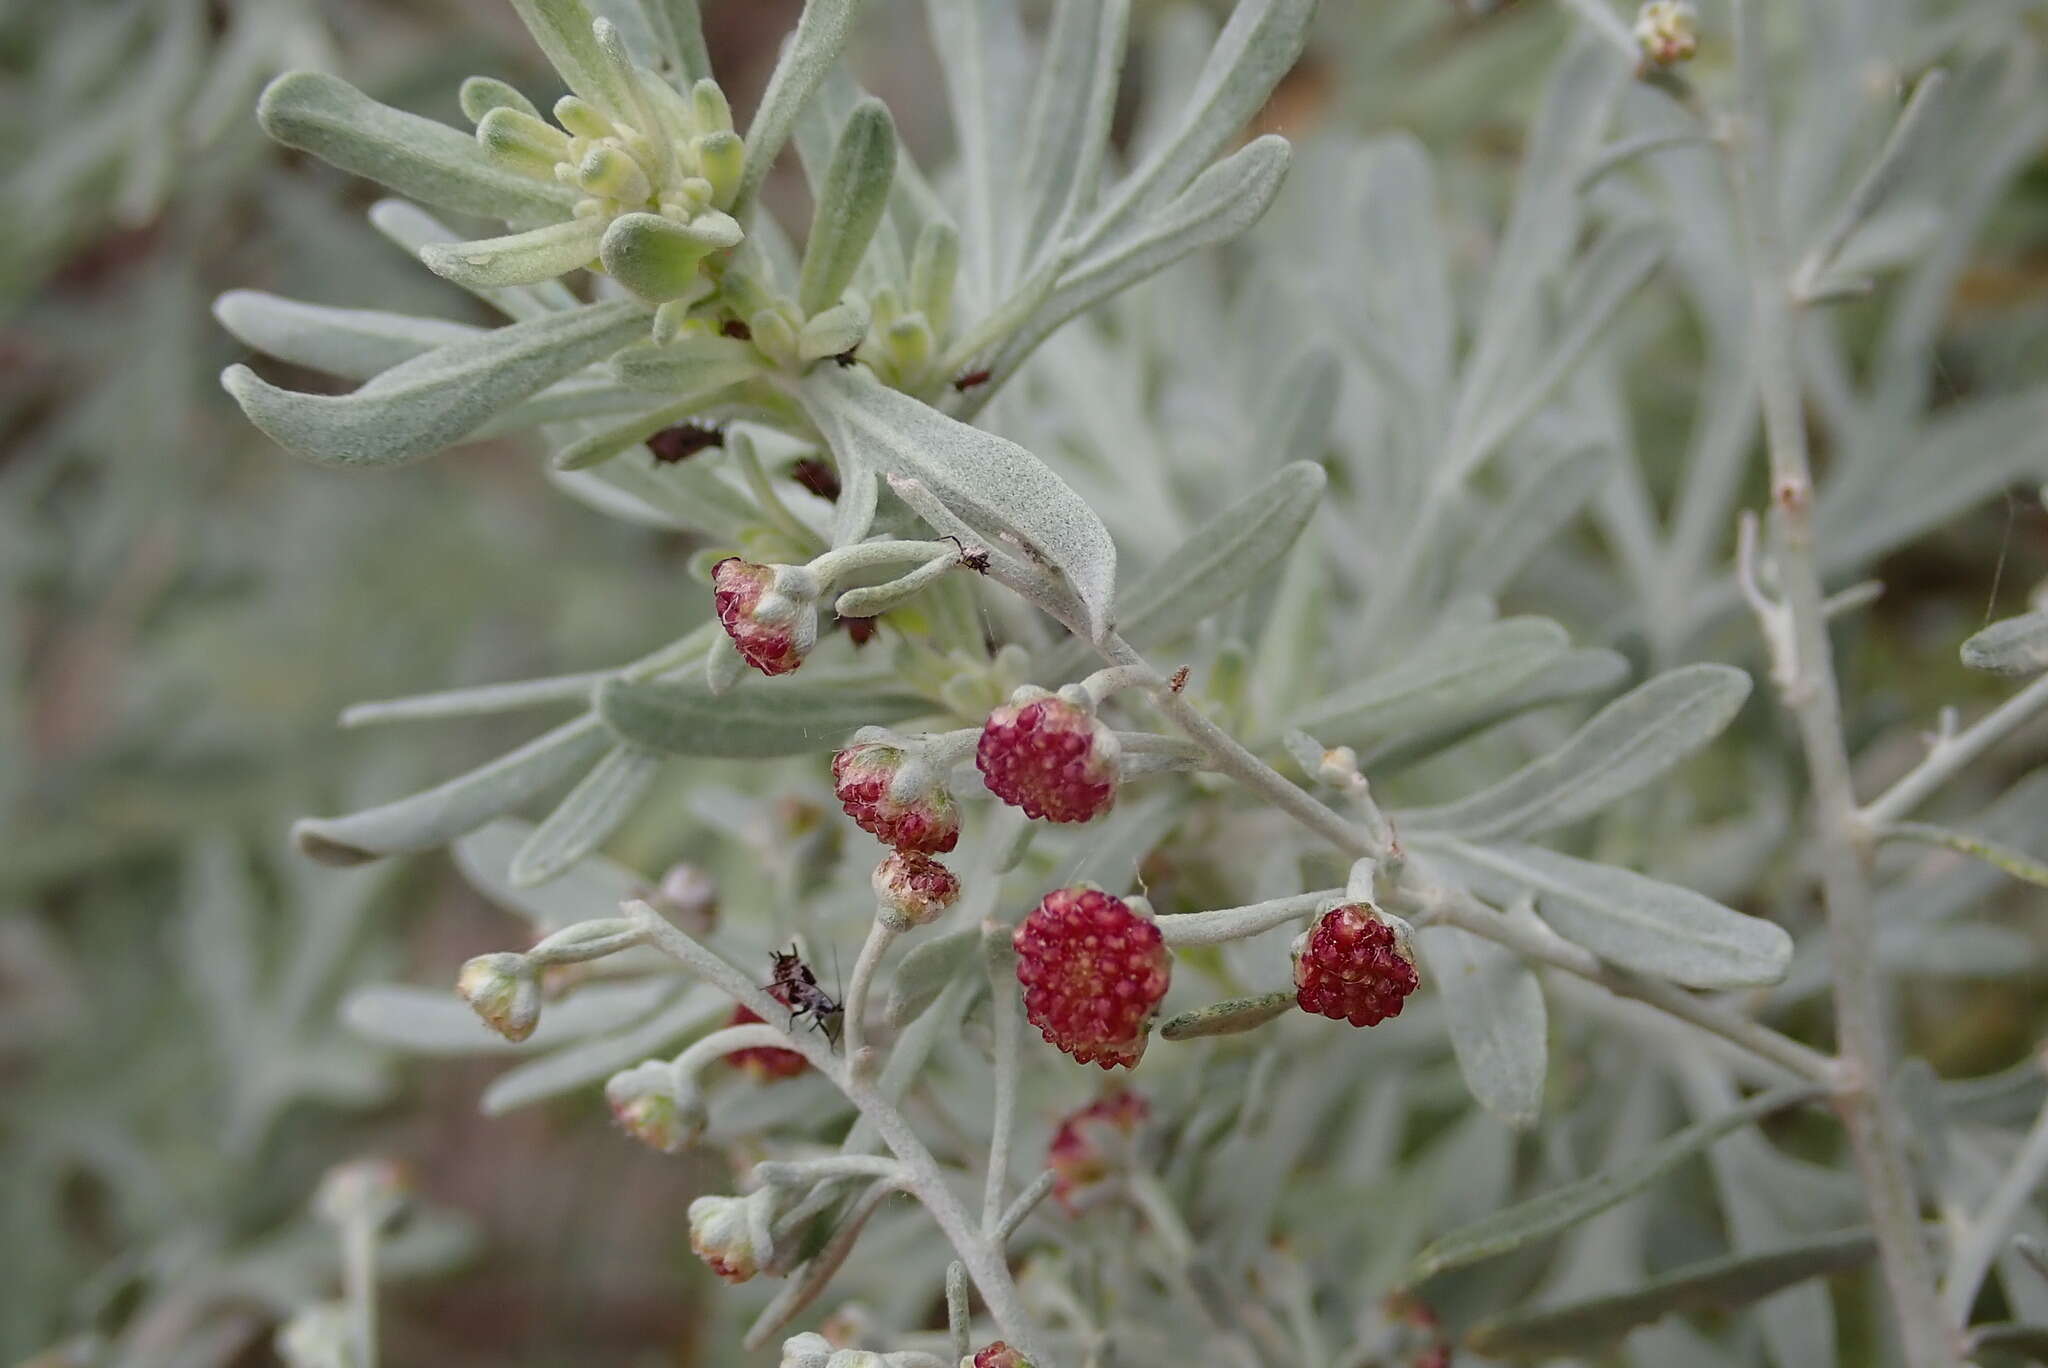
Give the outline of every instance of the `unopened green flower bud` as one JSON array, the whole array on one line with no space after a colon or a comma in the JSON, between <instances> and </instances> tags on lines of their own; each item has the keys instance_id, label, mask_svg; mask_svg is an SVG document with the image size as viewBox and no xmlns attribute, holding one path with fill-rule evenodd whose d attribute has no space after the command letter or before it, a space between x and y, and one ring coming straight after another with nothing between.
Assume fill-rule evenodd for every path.
<instances>
[{"instance_id":1,"label":"unopened green flower bud","mask_svg":"<svg viewBox=\"0 0 2048 1368\"><path fill-rule=\"evenodd\" d=\"M695 83L690 92L691 114L698 128L705 132L732 131L733 125L731 109L721 87L712 78L704 78Z\"/></svg>"},{"instance_id":2,"label":"unopened green flower bud","mask_svg":"<svg viewBox=\"0 0 2048 1368\"><path fill-rule=\"evenodd\" d=\"M573 95L565 95L556 102L553 111L556 121L571 134L582 138L597 139L614 136L617 130L609 117L595 107Z\"/></svg>"},{"instance_id":3,"label":"unopened green flower bud","mask_svg":"<svg viewBox=\"0 0 2048 1368\"><path fill-rule=\"evenodd\" d=\"M745 145L739 135L727 129L701 135L692 141L691 148L700 174L711 187L710 198L712 204L721 209L729 209L736 197L745 163Z\"/></svg>"},{"instance_id":4,"label":"unopened green flower bud","mask_svg":"<svg viewBox=\"0 0 2048 1368\"><path fill-rule=\"evenodd\" d=\"M464 964L455 983L457 992L493 1030L515 1043L529 1038L537 1024L541 1005L538 983L534 968L523 954L498 952L475 957Z\"/></svg>"},{"instance_id":5,"label":"unopened green flower bud","mask_svg":"<svg viewBox=\"0 0 2048 1368\"><path fill-rule=\"evenodd\" d=\"M327 1171L314 1194L314 1209L323 1219L336 1226L363 1222L378 1229L397 1216L410 1199L414 1184L406 1166L397 1160L375 1157L341 1163Z\"/></svg>"},{"instance_id":6,"label":"unopened green flower bud","mask_svg":"<svg viewBox=\"0 0 2048 1368\"><path fill-rule=\"evenodd\" d=\"M539 179L553 179L555 166L570 157L570 139L558 129L533 116L514 108L498 107L488 111L477 124L476 137L488 156L502 165Z\"/></svg>"},{"instance_id":7,"label":"unopened green flower bud","mask_svg":"<svg viewBox=\"0 0 2048 1368\"><path fill-rule=\"evenodd\" d=\"M720 1278L732 1283L747 1282L758 1273L765 1254L756 1244L748 1203L754 1199L723 1195L706 1195L693 1201L688 1210L692 1248Z\"/></svg>"},{"instance_id":8,"label":"unopened green flower bud","mask_svg":"<svg viewBox=\"0 0 2048 1368\"><path fill-rule=\"evenodd\" d=\"M652 192L651 181L639 163L621 149L608 143L600 143L587 150L576 169L576 183L589 193L628 204L644 204Z\"/></svg>"},{"instance_id":9,"label":"unopened green flower bud","mask_svg":"<svg viewBox=\"0 0 2048 1368\"><path fill-rule=\"evenodd\" d=\"M606 1084L605 1095L615 1119L629 1135L661 1153L678 1153L701 1133L706 1119L700 1097L679 1095L671 1067L664 1062L650 1060L614 1075Z\"/></svg>"}]
</instances>

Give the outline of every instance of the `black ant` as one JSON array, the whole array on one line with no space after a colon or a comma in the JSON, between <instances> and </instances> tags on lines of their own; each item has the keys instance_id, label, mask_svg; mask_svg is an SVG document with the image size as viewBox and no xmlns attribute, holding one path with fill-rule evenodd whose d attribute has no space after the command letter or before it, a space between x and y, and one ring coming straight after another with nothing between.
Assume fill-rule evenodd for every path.
<instances>
[{"instance_id":1,"label":"black ant","mask_svg":"<svg viewBox=\"0 0 2048 1368\"><path fill-rule=\"evenodd\" d=\"M989 551L981 547L968 548L957 535L948 534L941 539L953 541L958 552L958 563L962 566L978 573L987 573L990 563Z\"/></svg>"},{"instance_id":2,"label":"black ant","mask_svg":"<svg viewBox=\"0 0 2048 1368\"><path fill-rule=\"evenodd\" d=\"M843 1015L842 1005L819 987L813 972L803 961L793 942L787 952L771 951L772 978L765 991L790 1011L792 1026L797 1019L808 1018L813 1029L823 1032L831 1043L837 1046Z\"/></svg>"}]
</instances>

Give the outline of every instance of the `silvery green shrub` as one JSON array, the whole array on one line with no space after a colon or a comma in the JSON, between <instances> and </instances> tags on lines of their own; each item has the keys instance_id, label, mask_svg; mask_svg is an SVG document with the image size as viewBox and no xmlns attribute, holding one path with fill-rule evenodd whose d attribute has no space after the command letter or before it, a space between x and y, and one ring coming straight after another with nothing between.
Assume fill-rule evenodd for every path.
<instances>
[{"instance_id":1,"label":"silvery green shrub","mask_svg":"<svg viewBox=\"0 0 2048 1368\"><path fill-rule=\"evenodd\" d=\"M531 713L525 745L413 795L295 827L304 854L343 866L442 847L527 933L439 988L366 987L344 1009L352 1028L387 1044L444 1052L486 1020L526 1054L483 1094L492 1113L602 1086L624 1130L657 1148L724 1147L745 1172L675 1219L731 1291L717 1354L805 1364L1033 1363L1410 1364L1623 1354L1631 1363L1956 1363L2039 1347L2048 1318L2034 1189L2048 1167L2039 1067L1958 1083L1898 1056L1893 981L2024 968L2033 944L1980 910L1995 875L2043 884L2034 776L1943 821L1921 820L2048 701L2040 678L1902 760L1836 664L1881 556L2048 464L2039 387L1939 402L1942 307L1984 217L2047 131L2032 41L2001 5L1953 5L1569 7L1504 211L1478 212L1412 137L1241 137L1311 36L1311 0L1240 0L1223 19L1145 10L1147 66L1129 139L1112 138L1134 15L1121 0L1061 0L1040 26L1003 0L925 5L954 143L944 167L921 168L840 57L882 6L811 0L743 130L710 69L693 0L513 0L569 92L550 107L488 76L461 87L473 135L375 102L332 75L283 75L258 105L271 136L393 191L370 212L382 234L505 317L495 328L229 292L215 312L251 348L359 386L301 394L236 365L222 381L257 428L316 463L398 467L470 439L532 433L560 490L628 526L687 534L698 549L640 659L592 671L359 705L350 726ZM1395 1017L1365 1031L1296 1009L1298 985L1347 964L1319 938L1342 906L1424 982ZM870 831L945 820L957 802L956 897L909 904L834 797ZM648 805L692 829L706 869L631 870L602 847ZM371 1362L366 1278L337 1319L313 1311L279 1342L298 1362ZM2028 613L1957 643L1971 668L2036 676L2048 627ZM786 150L810 187L809 222L778 223L759 191ZM1073 887L1121 910L1090 934L1032 911ZM1107 1041L1108 1004L1162 988L1155 1021ZM1679 451L1653 449L1638 412L1679 391ZM829 771L855 745L889 772L858 800ZM1869 1267L1882 1295L1835 1299L1825 1278ZM1131 1071L1109 1084L1051 1047Z\"/></svg>"}]
</instances>

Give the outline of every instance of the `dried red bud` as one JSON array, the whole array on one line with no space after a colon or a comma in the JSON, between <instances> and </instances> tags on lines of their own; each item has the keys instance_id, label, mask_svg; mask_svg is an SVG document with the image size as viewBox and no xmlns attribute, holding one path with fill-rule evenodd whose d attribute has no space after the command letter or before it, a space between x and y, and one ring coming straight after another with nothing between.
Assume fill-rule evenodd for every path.
<instances>
[{"instance_id":1,"label":"dried red bud","mask_svg":"<svg viewBox=\"0 0 2048 1368\"><path fill-rule=\"evenodd\" d=\"M923 853L899 851L891 853L878 864L871 879L881 914L898 932L926 925L937 919L954 903L960 892L960 881L943 864Z\"/></svg>"},{"instance_id":2,"label":"dried red bud","mask_svg":"<svg viewBox=\"0 0 2048 1368\"><path fill-rule=\"evenodd\" d=\"M1413 956L1398 933L1368 904L1350 904L1328 911L1296 941L1293 952L1297 1001L1303 1010L1364 1027L1399 1015L1406 999L1420 984Z\"/></svg>"},{"instance_id":3,"label":"dried red bud","mask_svg":"<svg viewBox=\"0 0 2048 1368\"><path fill-rule=\"evenodd\" d=\"M898 779L908 758L903 750L880 743L859 743L837 753L832 764L835 792L844 810L864 830L898 850L936 854L954 850L959 837L959 819L952 795L940 784L917 785L908 793L898 793Z\"/></svg>"},{"instance_id":4,"label":"dried red bud","mask_svg":"<svg viewBox=\"0 0 2048 1368\"><path fill-rule=\"evenodd\" d=\"M713 568L714 604L718 619L748 665L769 676L789 673L799 667L817 638L815 604L786 590L782 572L792 568L755 564L736 557L727 557Z\"/></svg>"},{"instance_id":5,"label":"dried red bud","mask_svg":"<svg viewBox=\"0 0 2048 1368\"><path fill-rule=\"evenodd\" d=\"M1049 1144L1047 1166L1056 1174L1052 1195L1071 1214L1077 1210L1077 1200L1115 1174L1130 1140L1149 1117L1149 1104L1138 1093L1123 1091L1106 1096L1062 1119Z\"/></svg>"},{"instance_id":6,"label":"dried red bud","mask_svg":"<svg viewBox=\"0 0 2048 1368\"><path fill-rule=\"evenodd\" d=\"M1086 1064L1134 1066L1144 1054L1151 1020L1171 981L1171 959L1158 928L1118 898L1098 890L1076 887L1050 892L1013 933L1018 979L1024 986L1027 1017L1048 1042Z\"/></svg>"},{"instance_id":7,"label":"dried red bud","mask_svg":"<svg viewBox=\"0 0 2048 1368\"><path fill-rule=\"evenodd\" d=\"M1116 796L1118 748L1114 735L1080 705L1050 694L1009 704L994 710L985 723L977 749L977 765L990 791L1003 801L1024 810L1028 816L1063 823L1085 822L1111 809Z\"/></svg>"},{"instance_id":8,"label":"dried red bud","mask_svg":"<svg viewBox=\"0 0 2048 1368\"><path fill-rule=\"evenodd\" d=\"M971 1368L1034 1368L1033 1364L1019 1351L1010 1347L1003 1341L995 1341L976 1352L971 1359Z\"/></svg>"}]
</instances>

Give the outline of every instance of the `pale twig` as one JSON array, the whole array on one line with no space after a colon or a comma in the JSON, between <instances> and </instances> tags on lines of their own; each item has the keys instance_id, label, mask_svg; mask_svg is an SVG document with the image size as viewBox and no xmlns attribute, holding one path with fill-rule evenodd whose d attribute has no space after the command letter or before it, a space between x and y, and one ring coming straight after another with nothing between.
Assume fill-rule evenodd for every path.
<instances>
[{"instance_id":1,"label":"pale twig","mask_svg":"<svg viewBox=\"0 0 2048 1368\"><path fill-rule=\"evenodd\" d=\"M864 1042L867 1001L874 975L888 947L900 933L879 915L872 922L849 979L843 1004L844 1016L844 1037L848 1058L860 1057Z\"/></svg>"},{"instance_id":2,"label":"pale twig","mask_svg":"<svg viewBox=\"0 0 2048 1368\"><path fill-rule=\"evenodd\" d=\"M1958 733L1951 727L1938 732L1925 757L1911 770L1857 813L1858 821L1866 830L1896 821L1913 811L1919 804L1998 743L2048 707L2048 674L2044 674L1970 727Z\"/></svg>"},{"instance_id":3,"label":"pale twig","mask_svg":"<svg viewBox=\"0 0 2048 1368\"><path fill-rule=\"evenodd\" d=\"M1036 1207L1052 1191L1058 1176L1051 1170L1044 1170L1030 1184L1025 1187L1004 1212L996 1228L995 1237L998 1245L1004 1244Z\"/></svg>"},{"instance_id":4,"label":"pale twig","mask_svg":"<svg viewBox=\"0 0 2048 1368\"><path fill-rule=\"evenodd\" d=\"M850 1254L870 1217L887 1198L899 1190L899 1180L893 1176L876 1179L854 1202L823 1248L802 1267L798 1276L786 1283L741 1339L743 1349L756 1350L784 1328L820 1294Z\"/></svg>"},{"instance_id":5,"label":"pale twig","mask_svg":"<svg viewBox=\"0 0 2048 1368\"><path fill-rule=\"evenodd\" d=\"M826 1040L812 1032L783 1031L779 1046L797 1051L857 1108L900 1163L899 1185L921 1202L969 1271L1005 1337L1031 1359L1052 1362L1034 1323L1026 1311L999 1246L983 1237L950 1187L936 1160L894 1104L869 1078L846 1066ZM766 1020L772 1019L780 1006L738 969L670 923L645 901L631 900L622 909L645 928L647 941Z\"/></svg>"},{"instance_id":6,"label":"pale twig","mask_svg":"<svg viewBox=\"0 0 2048 1368\"><path fill-rule=\"evenodd\" d=\"M1753 344L1771 478L1774 552L1780 596L1792 628L1792 662L1782 694L1798 725L1814 797L1824 898L1830 935L1837 1033L1845 1086L1837 1099L1864 1187L1907 1368L1956 1368L1959 1350L1943 1320L1904 1146L1903 1120L1888 1085L1889 1049L1884 1030L1865 842L1861 839L1824 601L1814 550L1814 493L1792 332L1791 295L1780 248L1780 211L1774 191L1780 168L1772 144L1766 57L1757 0L1736 0L1734 22L1742 122L1732 163L1751 288Z\"/></svg>"},{"instance_id":7,"label":"pale twig","mask_svg":"<svg viewBox=\"0 0 2048 1368\"><path fill-rule=\"evenodd\" d=\"M1978 1213L1954 1241L1948 1271L1943 1287L1943 1303L1954 1328L1966 1328L1972 1307L1987 1273L2031 1195L2048 1174L2048 1105L2043 1106L2011 1166Z\"/></svg>"}]
</instances>

